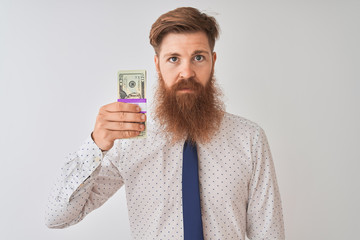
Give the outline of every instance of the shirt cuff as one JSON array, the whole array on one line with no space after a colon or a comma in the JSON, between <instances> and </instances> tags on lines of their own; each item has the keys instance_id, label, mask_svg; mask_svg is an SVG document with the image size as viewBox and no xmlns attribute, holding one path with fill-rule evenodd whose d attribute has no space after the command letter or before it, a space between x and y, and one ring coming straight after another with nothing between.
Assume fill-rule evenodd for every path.
<instances>
[{"instance_id":1,"label":"shirt cuff","mask_svg":"<svg viewBox=\"0 0 360 240\"><path fill-rule=\"evenodd\" d=\"M106 153L103 153L98 147L92 139L90 135L76 153L75 156L70 156L70 161L65 165L63 169L63 173L65 180L65 187L63 191L68 200L69 200L74 193L85 185L85 181L86 182L96 175L96 170L99 166Z\"/></svg>"}]
</instances>

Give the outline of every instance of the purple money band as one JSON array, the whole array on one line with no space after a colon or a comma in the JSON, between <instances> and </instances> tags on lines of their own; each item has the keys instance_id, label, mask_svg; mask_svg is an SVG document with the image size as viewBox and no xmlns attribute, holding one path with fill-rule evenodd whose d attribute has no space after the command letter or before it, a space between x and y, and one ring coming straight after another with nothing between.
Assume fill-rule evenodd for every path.
<instances>
[{"instance_id":1,"label":"purple money band","mask_svg":"<svg viewBox=\"0 0 360 240\"><path fill-rule=\"evenodd\" d=\"M118 102L131 103L135 104L137 103L138 105L144 103L146 103L146 99L119 99L117 100ZM146 111L140 111L140 113L146 113Z\"/></svg>"},{"instance_id":2,"label":"purple money band","mask_svg":"<svg viewBox=\"0 0 360 240\"><path fill-rule=\"evenodd\" d=\"M129 103L146 103L146 100L148 99L119 99L116 101L120 102Z\"/></svg>"}]
</instances>

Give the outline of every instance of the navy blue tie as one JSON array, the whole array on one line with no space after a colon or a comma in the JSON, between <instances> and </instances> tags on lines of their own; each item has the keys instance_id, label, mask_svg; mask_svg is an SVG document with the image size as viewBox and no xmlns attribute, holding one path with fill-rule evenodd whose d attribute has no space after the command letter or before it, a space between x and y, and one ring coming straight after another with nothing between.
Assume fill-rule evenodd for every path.
<instances>
[{"instance_id":1,"label":"navy blue tie","mask_svg":"<svg viewBox=\"0 0 360 240\"><path fill-rule=\"evenodd\" d=\"M182 182L182 190L183 212L184 234L184 240L203 240L203 232L201 215L200 196L199 187L198 164L198 157L197 153L196 144L186 141L184 145L183 154Z\"/></svg>"}]
</instances>

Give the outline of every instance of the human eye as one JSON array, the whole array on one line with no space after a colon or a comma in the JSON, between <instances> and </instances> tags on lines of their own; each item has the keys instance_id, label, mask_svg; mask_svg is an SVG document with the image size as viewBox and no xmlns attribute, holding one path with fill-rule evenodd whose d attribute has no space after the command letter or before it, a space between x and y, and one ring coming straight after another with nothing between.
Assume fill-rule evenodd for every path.
<instances>
[{"instance_id":1,"label":"human eye","mask_svg":"<svg viewBox=\"0 0 360 240\"><path fill-rule=\"evenodd\" d=\"M167 60L170 61L172 63L174 63L178 61L178 58L173 56L174 57L171 57Z\"/></svg>"},{"instance_id":2,"label":"human eye","mask_svg":"<svg viewBox=\"0 0 360 240\"><path fill-rule=\"evenodd\" d=\"M203 55L197 55L194 57L195 61L203 61L205 59Z\"/></svg>"}]
</instances>

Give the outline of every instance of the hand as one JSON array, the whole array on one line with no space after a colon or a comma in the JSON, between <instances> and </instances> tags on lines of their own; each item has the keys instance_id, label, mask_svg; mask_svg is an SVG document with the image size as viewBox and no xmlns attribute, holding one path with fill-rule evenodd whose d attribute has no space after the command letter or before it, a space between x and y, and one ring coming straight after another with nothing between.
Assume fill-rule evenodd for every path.
<instances>
[{"instance_id":1,"label":"hand","mask_svg":"<svg viewBox=\"0 0 360 240\"><path fill-rule=\"evenodd\" d=\"M145 130L145 125L141 123L146 121L146 115L142 113L138 113L141 111L139 106L134 104L125 103L119 102L115 102L107 105L102 106L99 111L96 121L92 137L97 146L103 151L108 150L113 146L115 139L119 139L135 137L139 135L141 131Z\"/></svg>"}]
</instances>

